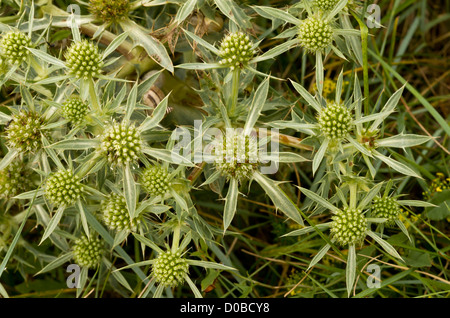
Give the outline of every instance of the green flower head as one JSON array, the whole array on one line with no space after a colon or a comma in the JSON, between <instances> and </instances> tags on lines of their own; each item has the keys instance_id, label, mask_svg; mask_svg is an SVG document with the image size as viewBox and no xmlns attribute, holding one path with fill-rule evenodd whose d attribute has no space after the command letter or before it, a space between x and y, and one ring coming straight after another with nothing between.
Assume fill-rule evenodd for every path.
<instances>
[{"instance_id":1,"label":"green flower head","mask_svg":"<svg viewBox=\"0 0 450 318\"><path fill-rule=\"evenodd\" d=\"M319 128L322 133L328 138L332 140L338 140L347 137L352 127L352 117L351 113L345 106L332 103L328 104L326 108L323 108L318 117Z\"/></svg>"},{"instance_id":2,"label":"green flower head","mask_svg":"<svg viewBox=\"0 0 450 318\"><path fill-rule=\"evenodd\" d=\"M8 145L13 148L18 150L23 153L29 152L33 153L42 148L42 134L48 137L46 131L41 129L45 123L43 118L36 113L22 110L16 115L14 115L12 120L6 128L6 137Z\"/></svg>"},{"instance_id":3,"label":"green flower head","mask_svg":"<svg viewBox=\"0 0 450 318\"><path fill-rule=\"evenodd\" d=\"M77 199L81 197L83 190L83 188L79 178L70 171L64 170L59 170L49 176L46 182L45 187L45 195L50 202L57 206L61 205L70 206L74 204Z\"/></svg>"},{"instance_id":4,"label":"green flower head","mask_svg":"<svg viewBox=\"0 0 450 318\"><path fill-rule=\"evenodd\" d=\"M171 183L169 178L169 174L167 170L161 167L157 166L153 166L145 169L142 173L141 179L141 183L147 192L151 195L156 196L160 195L162 196L168 192L171 186Z\"/></svg>"},{"instance_id":5,"label":"green flower head","mask_svg":"<svg viewBox=\"0 0 450 318\"><path fill-rule=\"evenodd\" d=\"M335 212L332 218L331 229L332 238L337 241L340 245L344 246L350 244L361 244L365 237L368 225L365 217L361 210L355 209L345 208Z\"/></svg>"},{"instance_id":6,"label":"green flower head","mask_svg":"<svg viewBox=\"0 0 450 318\"><path fill-rule=\"evenodd\" d=\"M2 36L0 43L0 47L3 58L11 64L19 65L27 60L30 53L26 48L32 46L31 38L23 32L15 31L9 31Z\"/></svg>"},{"instance_id":7,"label":"green flower head","mask_svg":"<svg viewBox=\"0 0 450 318\"><path fill-rule=\"evenodd\" d=\"M132 220L130 219L130 215L127 207L125 198L121 195L115 194L111 194L107 200L103 202L102 207L102 213L104 222L109 229L114 230L120 231L125 230L131 231L136 229L138 222L140 222L140 218L135 218Z\"/></svg>"},{"instance_id":8,"label":"green flower head","mask_svg":"<svg viewBox=\"0 0 450 318\"><path fill-rule=\"evenodd\" d=\"M8 199L13 197L23 192L31 190L33 183L31 177L31 169L27 169L27 168L24 162L20 160L13 160L7 167L0 171L0 198Z\"/></svg>"},{"instance_id":9,"label":"green flower head","mask_svg":"<svg viewBox=\"0 0 450 318\"><path fill-rule=\"evenodd\" d=\"M236 130L227 130L226 137L219 139L215 146L214 151L215 159L214 163L216 168L224 175L229 178L235 178L241 181L251 178L253 174L259 166L258 151L258 142L254 137L240 133Z\"/></svg>"},{"instance_id":10,"label":"green flower head","mask_svg":"<svg viewBox=\"0 0 450 318\"><path fill-rule=\"evenodd\" d=\"M97 46L93 43L86 40L81 41L73 42L66 52L65 55L66 60L66 64L69 69L69 73L78 79L88 79L99 75L102 67L103 66L102 57Z\"/></svg>"},{"instance_id":11,"label":"green flower head","mask_svg":"<svg viewBox=\"0 0 450 318\"><path fill-rule=\"evenodd\" d=\"M237 68L241 68L246 65L253 56L255 52L252 48L253 44L250 40L248 36L241 32L229 33L222 41L220 48L219 54L222 59L219 63L228 66L232 69Z\"/></svg>"},{"instance_id":12,"label":"green flower head","mask_svg":"<svg viewBox=\"0 0 450 318\"><path fill-rule=\"evenodd\" d=\"M134 125L132 125L115 123L106 128L101 138L100 150L105 154L111 165L125 165L129 163L134 163L138 158L141 152L142 146L142 141L140 133Z\"/></svg>"},{"instance_id":13,"label":"green flower head","mask_svg":"<svg viewBox=\"0 0 450 318\"><path fill-rule=\"evenodd\" d=\"M299 26L298 35L298 39L302 47L311 53L322 51L330 45L331 45L333 38L333 31L330 23L317 16L310 16L310 17L302 21Z\"/></svg>"},{"instance_id":14,"label":"green flower head","mask_svg":"<svg viewBox=\"0 0 450 318\"><path fill-rule=\"evenodd\" d=\"M73 249L73 254L74 260L79 266L89 268L96 268L100 264L102 256L105 251L103 242L97 237L92 236L91 238L84 236L76 240Z\"/></svg>"},{"instance_id":15,"label":"green flower head","mask_svg":"<svg viewBox=\"0 0 450 318\"><path fill-rule=\"evenodd\" d=\"M89 106L85 103L79 98L75 97L76 98L67 99L69 100L65 101L62 108L64 117L68 120L74 124L77 124L82 123L89 110Z\"/></svg>"},{"instance_id":16,"label":"green flower head","mask_svg":"<svg viewBox=\"0 0 450 318\"><path fill-rule=\"evenodd\" d=\"M391 226L397 220L401 210L400 206L397 201L393 198L389 197L384 198L380 197L375 197L372 202L372 212L374 217L379 218L386 218L387 220L386 225Z\"/></svg>"},{"instance_id":17,"label":"green flower head","mask_svg":"<svg viewBox=\"0 0 450 318\"><path fill-rule=\"evenodd\" d=\"M189 270L189 266L186 260L181 256L180 252L173 252L169 250L168 251L161 253L156 259L153 265L152 272L154 277L156 281L164 286L170 287L174 287L184 283L186 275L187 275Z\"/></svg>"}]
</instances>

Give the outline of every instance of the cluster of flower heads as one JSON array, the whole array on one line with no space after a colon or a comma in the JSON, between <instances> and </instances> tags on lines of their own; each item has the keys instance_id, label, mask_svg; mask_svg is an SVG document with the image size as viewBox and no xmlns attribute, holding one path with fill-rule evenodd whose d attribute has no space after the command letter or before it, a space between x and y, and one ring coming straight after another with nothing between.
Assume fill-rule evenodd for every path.
<instances>
[{"instance_id":1,"label":"cluster of flower heads","mask_svg":"<svg viewBox=\"0 0 450 318\"><path fill-rule=\"evenodd\" d=\"M156 281L164 286L173 287L184 283L186 275L187 275L189 270L189 266L186 260L182 257L180 252L173 252L169 250L159 254L154 263L152 269L152 273Z\"/></svg>"},{"instance_id":2,"label":"cluster of flower heads","mask_svg":"<svg viewBox=\"0 0 450 318\"><path fill-rule=\"evenodd\" d=\"M248 36L241 32L235 32L227 35L221 42L219 54L222 59L219 62L220 64L228 66L232 69L241 68L247 64L251 59L255 53L253 49L253 45Z\"/></svg>"},{"instance_id":3,"label":"cluster of flower heads","mask_svg":"<svg viewBox=\"0 0 450 318\"><path fill-rule=\"evenodd\" d=\"M161 195L162 196L168 192L171 186L170 176L167 170L162 167L158 166L152 166L145 169L142 173L141 179L141 183L144 188L149 194L153 196L157 196Z\"/></svg>"},{"instance_id":4,"label":"cluster of flower heads","mask_svg":"<svg viewBox=\"0 0 450 318\"><path fill-rule=\"evenodd\" d=\"M21 193L32 189L33 183L31 176L31 169L27 169L26 164L20 160L16 160L11 162L7 167L0 171L0 198L4 198L8 199L13 197Z\"/></svg>"},{"instance_id":5,"label":"cluster of flower heads","mask_svg":"<svg viewBox=\"0 0 450 318\"><path fill-rule=\"evenodd\" d=\"M214 149L215 160L214 161L215 167L224 175L229 178L235 178L241 181L251 178L251 177L259 165L258 150L258 142L252 135L245 135L236 130L232 130L227 130L225 137L217 140Z\"/></svg>"},{"instance_id":6,"label":"cluster of flower heads","mask_svg":"<svg viewBox=\"0 0 450 318\"><path fill-rule=\"evenodd\" d=\"M358 209L345 208L340 210L335 211L332 217L331 227L330 231L333 239L338 243L343 246L351 244L361 244L365 238L368 225L367 221L362 211Z\"/></svg>"},{"instance_id":7,"label":"cluster of flower heads","mask_svg":"<svg viewBox=\"0 0 450 318\"><path fill-rule=\"evenodd\" d=\"M72 43L65 53L66 65L69 69L69 73L79 79L88 79L96 76L100 74L101 69L103 65L102 57L97 46L93 43L87 40L83 40L81 41L77 41Z\"/></svg>"},{"instance_id":8,"label":"cluster of flower heads","mask_svg":"<svg viewBox=\"0 0 450 318\"><path fill-rule=\"evenodd\" d=\"M6 126L6 136L7 142L10 147L18 150L23 153L34 152L42 148L42 133L48 137L46 131L41 129L44 125L45 121L39 114L29 111L21 110L18 114L14 115L11 122Z\"/></svg>"},{"instance_id":9,"label":"cluster of flower heads","mask_svg":"<svg viewBox=\"0 0 450 318\"><path fill-rule=\"evenodd\" d=\"M117 194L111 194L107 200L103 202L102 207L102 212L103 220L107 227L112 230L122 231L123 230L135 230L140 219L138 218L131 219L127 206L126 201L124 196Z\"/></svg>"},{"instance_id":10,"label":"cluster of flower heads","mask_svg":"<svg viewBox=\"0 0 450 318\"><path fill-rule=\"evenodd\" d=\"M76 125L77 124L82 123L89 110L89 109L88 105L79 98L77 97L69 99L63 103L63 105L62 109L64 117L71 122Z\"/></svg>"},{"instance_id":11,"label":"cluster of flower heads","mask_svg":"<svg viewBox=\"0 0 450 318\"><path fill-rule=\"evenodd\" d=\"M318 121L320 130L328 139L334 140L338 140L347 137L352 127L352 117L351 113L344 105L333 103L328 103L327 107L322 109L318 117Z\"/></svg>"},{"instance_id":12,"label":"cluster of flower heads","mask_svg":"<svg viewBox=\"0 0 450 318\"><path fill-rule=\"evenodd\" d=\"M142 141L139 130L133 125L115 123L106 128L104 132L100 138L101 142L100 148L101 152L105 154L111 165L124 165L135 162L138 158L141 152L142 146Z\"/></svg>"},{"instance_id":13,"label":"cluster of flower heads","mask_svg":"<svg viewBox=\"0 0 450 318\"><path fill-rule=\"evenodd\" d=\"M89 0L89 11L98 19L104 22L116 22L127 18L131 7L129 0L116 0L112 1L102 0Z\"/></svg>"},{"instance_id":14,"label":"cluster of flower heads","mask_svg":"<svg viewBox=\"0 0 450 318\"><path fill-rule=\"evenodd\" d=\"M372 215L377 218L387 218L386 225L391 226L398 218L401 211L400 205L398 203L394 198L390 197L375 197L372 202Z\"/></svg>"},{"instance_id":15,"label":"cluster of flower heads","mask_svg":"<svg viewBox=\"0 0 450 318\"><path fill-rule=\"evenodd\" d=\"M104 247L104 243L99 238L95 236L91 236L90 238L84 236L75 241L73 248L73 254L74 260L79 266L89 268L96 268L100 263L103 255L105 251Z\"/></svg>"},{"instance_id":16,"label":"cluster of flower heads","mask_svg":"<svg viewBox=\"0 0 450 318\"><path fill-rule=\"evenodd\" d=\"M301 22L299 26L298 33L298 39L302 47L311 53L322 51L330 45L331 45L333 38L333 30L330 23L319 17L314 15L309 17Z\"/></svg>"},{"instance_id":17,"label":"cluster of flower heads","mask_svg":"<svg viewBox=\"0 0 450 318\"><path fill-rule=\"evenodd\" d=\"M4 33L0 42L0 48L2 57L11 64L19 65L26 61L30 53L26 48L32 46L31 38L23 32L15 31L11 31Z\"/></svg>"},{"instance_id":18,"label":"cluster of flower heads","mask_svg":"<svg viewBox=\"0 0 450 318\"><path fill-rule=\"evenodd\" d=\"M69 170L59 170L49 176L46 182L45 187L45 195L49 201L55 205L60 206L58 205L70 206L75 203L76 200L82 196L83 188L80 179Z\"/></svg>"}]
</instances>

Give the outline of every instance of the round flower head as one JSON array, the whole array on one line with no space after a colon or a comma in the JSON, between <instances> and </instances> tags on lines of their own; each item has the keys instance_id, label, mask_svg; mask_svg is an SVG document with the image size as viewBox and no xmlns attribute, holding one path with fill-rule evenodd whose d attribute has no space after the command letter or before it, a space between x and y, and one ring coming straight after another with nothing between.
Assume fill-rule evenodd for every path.
<instances>
[{"instance_id":1,"label":"round flower head","mask_svg":"<svg viewBox=\"0 0 450 318\"><path fill-rule=\"evenodd\" d=\"M91 268L96 268L100 263L102 256L104 253L104 245L102 241L97 237L92 236L90 239L84 236L76 240L73 249L73 254L75 263L82 267Z\"/></svg>"},{"instance_id":2,"label":"round flower head","mask_svg":"<svg viewBox=\"0 0 450 318\"><path fill-rule=\"evenodd\" d=\"M374 217L379 218L386 218L387 220L386 224L389 226L393 225L393 224L398 217L401 211L400 205L398 203L394 198L389 197L383 198L379 197L375 197L372 202L372 212Z\"/></svg>"},{"instance_id":3,"label":"round flower head","mask_svg":"<svg viewBox=\"0 0 450 318\"><path fill-rule=\"evenodd\" d=\"M64 102L64 103L62 108L64 117L68 120L72 122L74 124L78 124L82 122L88 112L89 108L87 104L83 102L80 98L72 98Z\"/></svg>"},{"instance_id":4,"label":"round flower head","mask_svg":"<svg viewBox=\"0 0 450 318\"><path fill-rule=\"evenodd\" d=\"M102 205L102 211L103 219L105 223L109 229L119 231L123 230L127 230L131 231L136 229L137 224L140 220L139 218L135 218L132 220L130 220L130 215L127 207L125 198L123 196L116 194L111 194L109 198Z\"/></svg>"},{"instance_id":5,"label":"round flower head","mask_svg":"<svg viewBox=\"0 0 450 318\"><path fill-rule=\"evenodd\" d=\"M17 31L9 31L3 35L0 44L1 52L3 56L10 64L14 64L19 65L25 61L28 57L30 53L26 47L31 47L32 43L30 37L24 33Z\"/></svg>"},{"instance_id":6,"label":"round flower head","mask_svg":"<svg viewBox=\"0 0 450 318\"><path fill-rule=\"evenodd\" d=\"M331 224L331 232L333 239L343 246L350 244L360 244L364 239L366 235L367 225L367 221L363 214L361 210L355 209L346 208L341 210L334 212L333 220Z\"/></svg>"},{"instance_id":7,"label":"round flower head","mask_svg":"<svg viewBox=\"0 0 450 318\"><path fill-rule=\"evenodd\" d=\"M169 250L162 253L158 256L153 264L152 271L154 277L156 281L164 286L170 287L174 287L180 284L184 283L186 275L188 274L189 266L186 260L182 258L180 252L173 253L173 252Z\"/></svg>"},{"instance_id":8,"label":"round flower head","mask_svg":"<svg viewBox=\"0 0 450 318\"><path fill-rule=\"evenodd\" d=\"M329 11L333 9L339 1L340 0L315 0L314 3L314 5L318 8L323 11Z\"/></svg>"},{"instance_id":9,"label":"round flower head","mask_svg":"<svg viewBox=\"0 0 450 318\"><path fill-rule=\"evenodd\" d=\"M97 46L93 43L86 40L74 42L72 44L65 53L66 63L67 67L71 70L69 72L74 76L79 79L88 79L93 77L99 75L102 67L103 66L102 57Z\"/></svg>"},{"instance_id":10,"label":"round flower head","mask_svg":"<svg viewBox=\"0 0 450 318\"><path fill-rule=\"evenodd\" d=\"M311 53L322 51L326 48L332 43L333 35L332 28L330 24L322 19L316 16L312 16L302 21L303 22L299 25L298 38L301 46Z\"/></svg>"},{"instance_id":11,"label":"round flower head","mask_svg":"<svg viewBox=\"0 0 450 318\"><path fill-rule=\"evenodd\" d=\"M130 0L116 0L112 1L108 0L89 0L89 11L98 19L105 22L115 22L121 20L127 19L130 9Z\"/></svg>"},{"instance_id":12,"label":"round flower head","mask_svg":"<svg viewBox=\"0 0 450 318\"><path fill-rule=\"evenodd\" d=\"M167 170L161 167L157 166L153 166L145 169L142 173L141 179L141 183L145 189L150 195L155 196L161 195L162 196L168 192L170 188L171 184L169 177L169 174Z\"/></svg>"},{"instance_id":13,"label":"round flower head","mask_svg":"<svg viewBox=\"0 0 450 318\"><path fill-rule=\"evenodd\" d=\"M450 189L450 177L446 177L443 173L439 172L438 172L435 179L433 179L426 192L423 192L424 197L428 200L430 200L437 194Z\"/></svg>"},{"instance_id":14,"label":"round flower head","mask_svg":"<svg viewBox=\"0 0 450 318\"><path fill-rule=\"evenodd\" d=\"M16 161L11 162L7 167L0 171L0 198L11 198L23 192L25 192L31 189L33 184L31 178L31 170L26 167L25 163L19 160L14 160Z\"/></svg>"},{"instance_id":15,"label":"round flower head","mask_svg":"<svg viewBox=\"0 0 450 318\"><path fill-rule=\"evenodd\" d=\"M215 159L214 162L215 166L221 173L229 178L237 178L239 181L251 178L258 166L259 161L257 156L258 154L258 144L256 139L251 136L242 134L242 133L236 130L230 130L228 129L225 137L217 141L214 150Z\"/></svg>"},{"instance_id":16,"label":"round flower head","mask_svg":"<svg viewBox=\"0 0 450 318\"><path fill-rule=\"evenodd\" d=\"M26 111L21 111L16 115L14 115L12 121L6 126L6 138L9 145L11 147L18 150L23 153L30 152L34 152L42 148L41 134L47 135L46 131L41 129L44 124L44 119L34 112Z\"/></svg>"},{"instance_id":17,"label":"round flower head","mask_svg":"<svg viewBox=\"0 0 450 318\"><path fill-rule=\"evenodd\" d=\"M106 128L101 138L101 142L100 149L106 156L109 162L113 165L123 165L134 162L138 159L142 146L142 140L139 132L135 126L123 123L121 124L115 123Z\"/></svg>"},{"instance_id":18,"label":"round flower head","mask_svg":"<svg viewBox=\"0 0 450 318\"><path fill-rule=\"evenodd\" d=\"M234 33L230 33L222 40L220 48L219 55L222 59L219 63L228 66L232 69L237 68L241 68L247 64L249 60L253 57L254 53L252 47L253 45L250 40L248 36L241 32Z\"/></svg>"},{"instance_id":19,"label":"round flower head","mask_svg":"<svg viewBox=\"0 0 450 318\"><path fill-rule=\"evenodd\" d=\"M74 175L71 171L61 170L50 175L47 180L45 186L45 195L50 202L57 206L61 205L70 206L75 203L78 198L80 198L83 190L82 185L78 177Z\"/></svg>"},{"instance_id":20,"label":"round flower head","mask_svg":"<svg viewBox=\"0 0 450 318\"><path fill-rule=\"evenodd\" d=\"M347 137L352 127L352 117L350 112L347 108L342 105L338 105L334 103L330 103L332 104L328 104L326 108L322 109L319 115L318 120L320 130L327 138L332 139L341 139Z\"/></svg>"}]
</instances>

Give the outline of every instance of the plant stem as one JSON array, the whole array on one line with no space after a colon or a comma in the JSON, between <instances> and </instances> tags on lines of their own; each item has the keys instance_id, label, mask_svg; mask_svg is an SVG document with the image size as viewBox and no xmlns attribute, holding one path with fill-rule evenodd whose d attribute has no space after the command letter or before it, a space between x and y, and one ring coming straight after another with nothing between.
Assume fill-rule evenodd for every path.
<instances>
[{"instance_id":1,"label":"plant stem","mask_svg":"<svg viewBox=\"0 0 450 318\"><path fill-rule=\"evenodd\" d=\"M236 67L233 71L232 76L232 86L231 103L231 107L229 115L232 117L235 115L237 104L239 92L240 76L240 69Z\"/></svg>"},{"instance_id":2,"label":"plant stem","mask_svg":"<svg viewBox=\"0 0 450 318\"><path fill-rule=\"evenodd\" d=\"M352 181L349 185L350 193L350 209L356 209L357 197L357 184L353 182Z\"/></svg>"},{"instance_id":3,"label":"plant stem","mask_svg":"<svg viewBox=\"0 0 450 318\"><path fill-rule=\"evenodd\" d=\"M173 233L172 250L172 251L174 254L177 250L179 246L180 237L181 227L180 225L177 225L174 230Z\"/></svg>"}]
</instances>

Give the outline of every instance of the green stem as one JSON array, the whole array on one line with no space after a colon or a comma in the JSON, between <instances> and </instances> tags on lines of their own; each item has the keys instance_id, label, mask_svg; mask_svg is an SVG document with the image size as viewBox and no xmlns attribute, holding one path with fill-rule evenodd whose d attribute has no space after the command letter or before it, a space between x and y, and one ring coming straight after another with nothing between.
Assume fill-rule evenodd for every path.
<instances>
[{"instance_id":1,"label":"green stem","mask_svg":"<svg viewBox=\"0 0 450 318\"><path fill-rule=\"evenodd\" d=\"M181 228L181 226L179 225L175 227L173 234L172 248L172 252L174 253L178 250L180 238Z\"/></svg>"},{"instance_id":2,"label":"green stem","mask_svg":"<svg viewBox=\"0 0 450 318\"><path fill-rule=\"evenodd\" d=\"M231 102L230 117L233 117L235 114L238 98L239 93L240 75L240 69L236 67L233 71L232 78L232 87Z\"/></svg>"},{"instance_id":3,"label":"green stem","mask_svg":"<svg viewBox=\"0 0 450 318\"><path fill-rule=\"evenodd\" d=\"M357 184L352 182L352 183L349 184L350 194L350 208L352 209L356 209L357 203Z\"/></svg>"}]
</instances>

